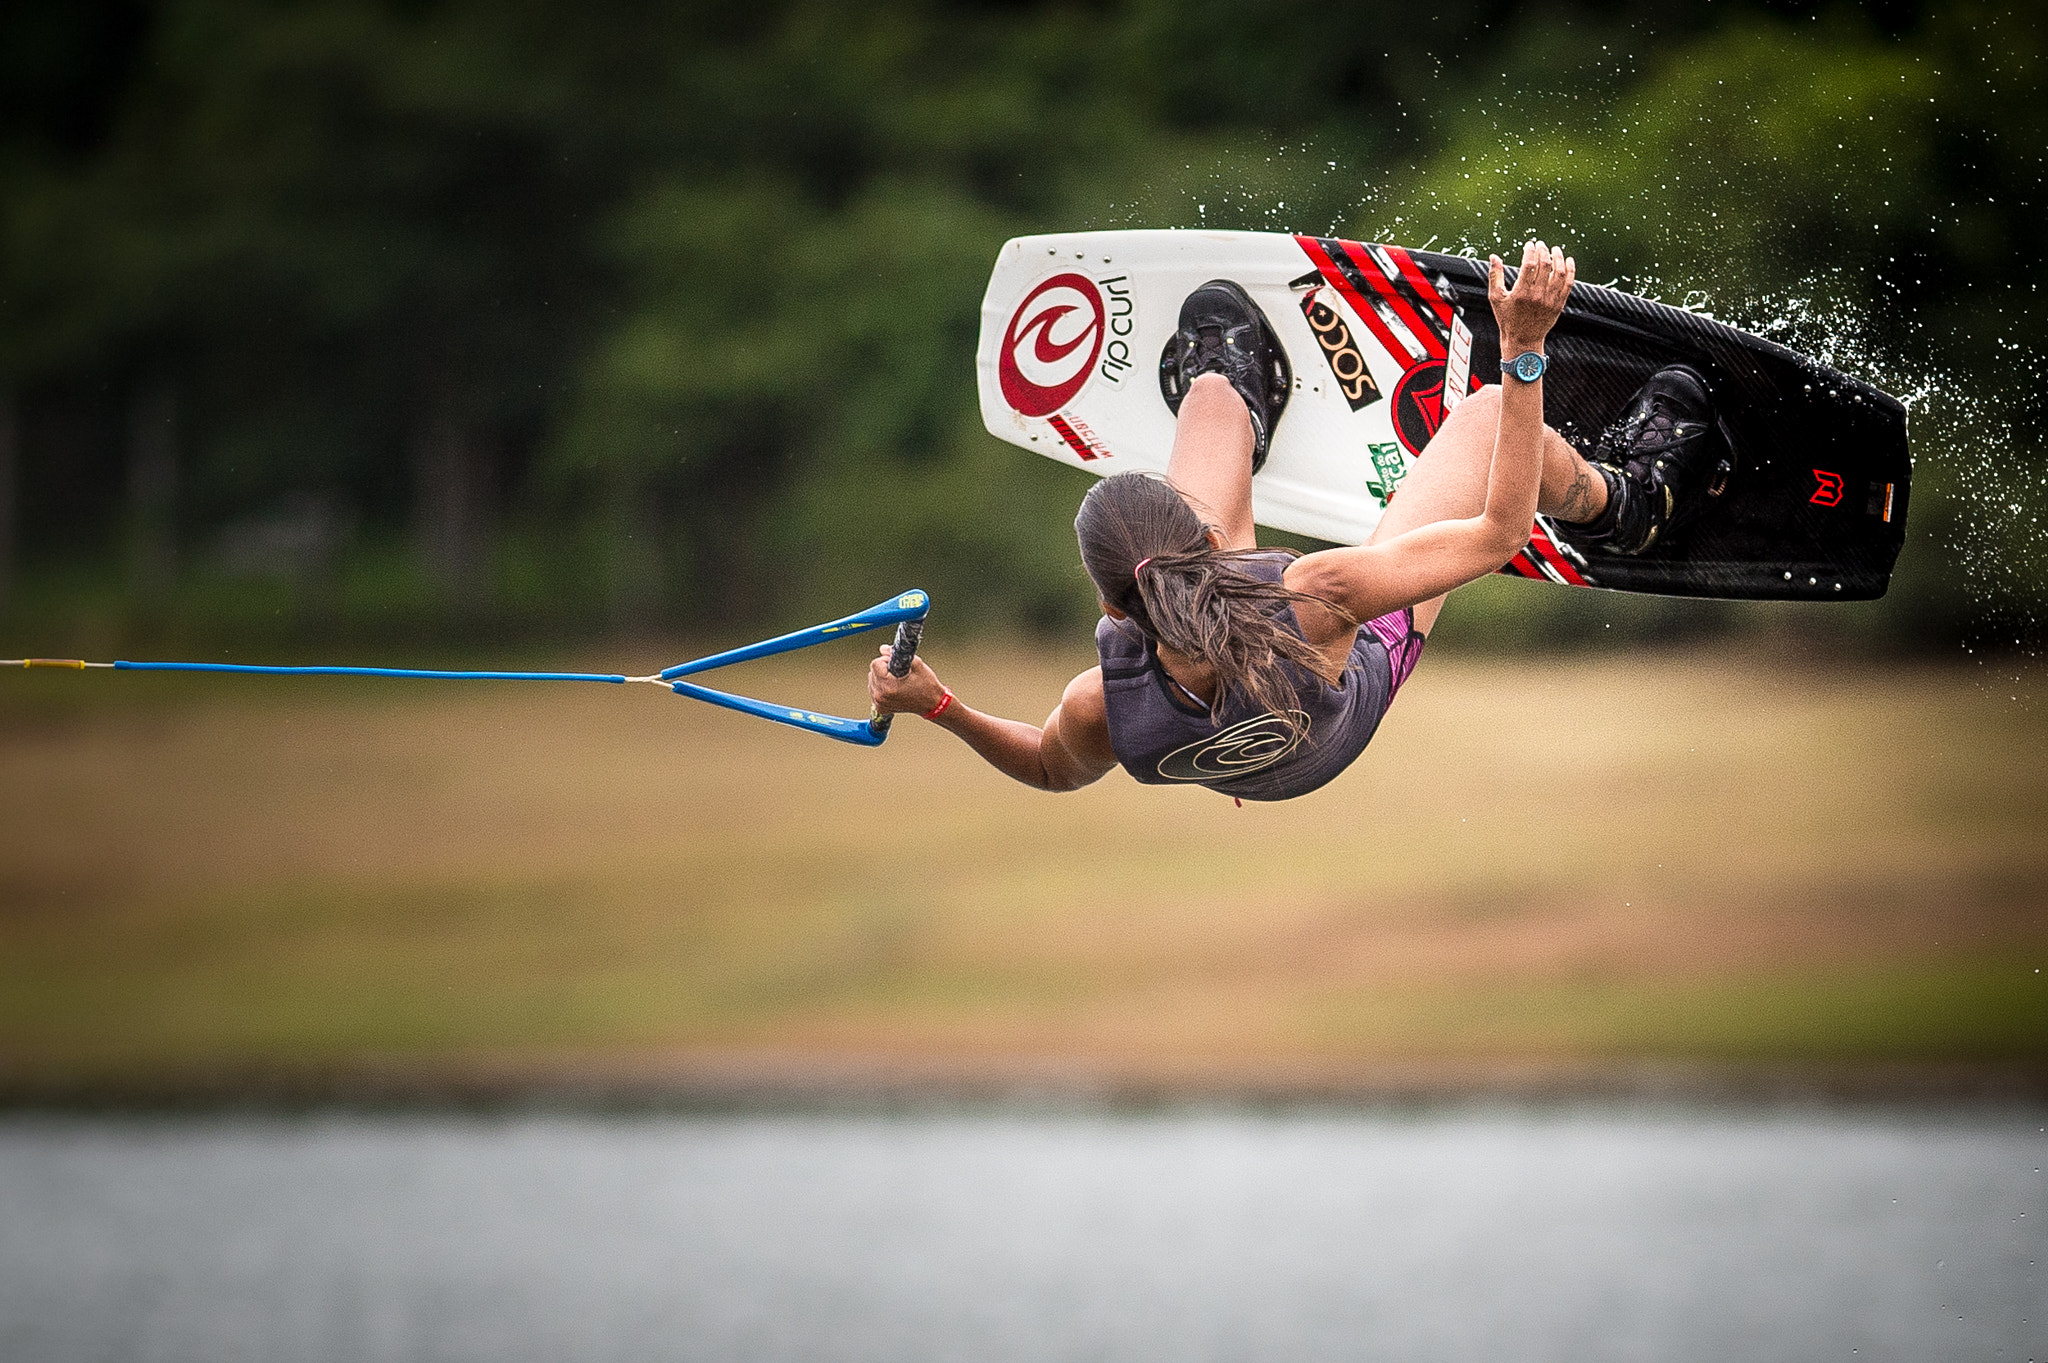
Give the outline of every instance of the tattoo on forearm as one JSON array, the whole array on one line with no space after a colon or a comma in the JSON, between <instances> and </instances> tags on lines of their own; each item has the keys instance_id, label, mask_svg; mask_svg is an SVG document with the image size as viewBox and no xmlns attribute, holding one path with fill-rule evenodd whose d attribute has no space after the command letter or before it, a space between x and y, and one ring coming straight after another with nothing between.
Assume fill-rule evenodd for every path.
<instances>
[{"instance_id":1,"label":"tattoo on forearm","mask_svg":"<svg viewBox=\"0 0 2048 1363\"><path fill-rule=\"evenodd\" d=\"M1582 463L1577 466L1572 483L1565 493L1557 514L1558 519L1575 523L1591 520L1596 514L1592 505L1592 478L1586 465Z\"/></svg>"}]
</instances>

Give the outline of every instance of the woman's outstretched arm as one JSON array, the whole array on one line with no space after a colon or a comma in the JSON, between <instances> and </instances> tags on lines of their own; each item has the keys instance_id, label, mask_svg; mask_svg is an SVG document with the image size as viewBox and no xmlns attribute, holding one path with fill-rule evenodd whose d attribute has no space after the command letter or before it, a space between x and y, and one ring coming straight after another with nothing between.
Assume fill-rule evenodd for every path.
<instances>
[{"instance_id":1,"label":"woman's outstretched arm","mask_svg":"<svg viewBox=\"0 0 2048 1363\"><path fill-rule=\"evenodd\" d=\"M1332 602L1360 621L1431 599L1496 570L1525 544L1537 508L1544 458L1542 383L1503 379L1498 424L1483 506L1477 515L1429 522L1387 541L1307 555L1289 567L1285 580L1288 587ZM1575 277L1575 263L1560 252L1531 241L1513 290L1504 289L1501 258L1490 259L1489 295L1499 328L1501 356L1508 359L1528 349L1542 353L1547 335L1561 313Z\"/></svg>"},{"instance_id":2,"label":"woman's outstretched arm","mask_svg":"<svg viewBox=\"0 0 2048 1363\"><path fill-rule=\"evenodd\" d=\"M884 646L870 669L870 696L875 705L887 712L926 715L938 709L934 722L956 734L997 770L1037 789L1060 792L1078 789L1099 779L1117 764L1110 742L1100 667L1076 676L1042 727L978 712L955 698L939 709L951 694L922 659L913 659L911 672L898 679L886 670L891 648Z\"/></svg>"}]
</instances>

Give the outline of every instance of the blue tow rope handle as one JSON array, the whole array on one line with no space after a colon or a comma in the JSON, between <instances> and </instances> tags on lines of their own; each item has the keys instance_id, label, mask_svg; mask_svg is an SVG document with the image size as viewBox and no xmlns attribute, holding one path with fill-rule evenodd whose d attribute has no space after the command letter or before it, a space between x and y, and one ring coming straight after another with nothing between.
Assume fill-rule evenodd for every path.
<instances>
[{"instance_id":1,"label":"blue tow rope handle","mask_svg":"<svg viewBox=\"0 0 2048 1363\"><path fill-rule=\"evenodd\" d=\"M265 665L117 660L113 662L37 658L0 660L0 666L29 668L110 669L129 671L221 673L296 677L341 676L447 680L530 681L573 681L621 685L628 682L662 682L673 692L858 745L879 746L889 733L892 716L875 709L865 721L833 716L744 697L689 682L681 678L743 662L800 649L892 625L897 628L888 666L894 677L908 674L931 602L926 591L912 589L852 616L673 666L653 676L631 677L618 673L451 670L323 665Z\"/></svg>"},{"instance_id":2,"label":"blue tow rope handle","mask_svg":"<svg viewBox=\"0 0 2048 1363\"><path fill-rule=\"evenodd\" d=\"M778 705L680 680L689 675L819 644L833 639L895 625L897 633L889 664L892 675L907 675L931 603L923 590L910 590L853 616L668 668L658 675L675 693L861 746L879 746L888 736L891 716L874 712L864 721Z\"/></svg>"}]
</instances>

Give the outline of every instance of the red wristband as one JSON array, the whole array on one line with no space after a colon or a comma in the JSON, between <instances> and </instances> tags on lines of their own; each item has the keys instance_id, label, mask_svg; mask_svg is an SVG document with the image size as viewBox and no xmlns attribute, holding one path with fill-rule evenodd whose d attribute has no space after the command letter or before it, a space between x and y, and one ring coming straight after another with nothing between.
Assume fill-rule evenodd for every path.
<instances>
[{"instance_id":1,"label":"red wristband","mask_svg":"<svg viewBox=\"0 0 2048 1363\"><path fill-rule=\"evenodd\" d=\"M929 711L924 714L923 718L927 720L936 720L955 700L954 693L942 683L942 699Z\"/></svg>"}]
</instances>

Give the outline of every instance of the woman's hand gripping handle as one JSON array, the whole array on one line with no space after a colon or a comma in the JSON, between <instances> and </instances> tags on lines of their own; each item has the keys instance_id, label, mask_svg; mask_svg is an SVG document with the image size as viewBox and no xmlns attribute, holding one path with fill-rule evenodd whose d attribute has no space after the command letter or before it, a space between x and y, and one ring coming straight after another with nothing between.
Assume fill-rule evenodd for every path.
<instances>
[{"instance_id":1,"label":"woman's hand gripping handle","mask_svg":"<svg viewBox=\"0 0 2048 1363\"><path fill-rule=\"evenodd\" d=\"M896 709L884 709L882 695L877 692L875 670L880 668L891 680L899 680L910 674L924 627L922 619L899 622L893 644L885 649L871 669L870 693L873 704L868 726L878 739L885 738L890 729Z\"/></svg>"}]
</instances>

